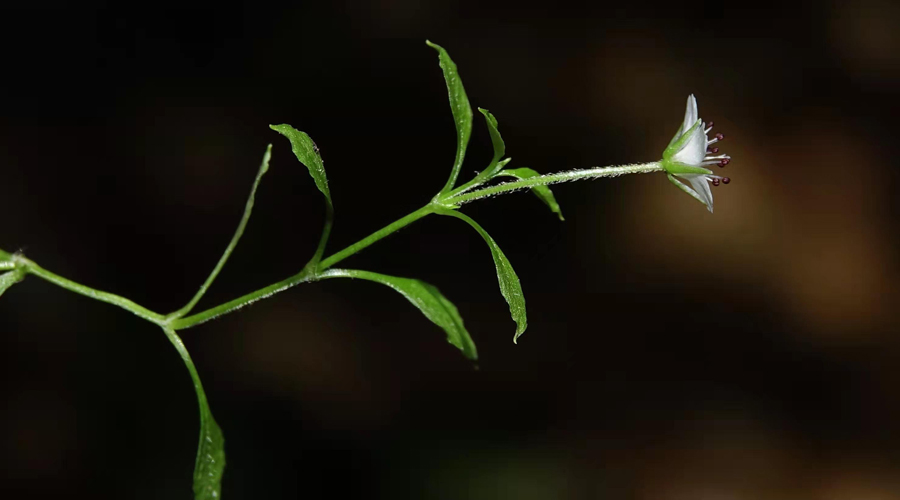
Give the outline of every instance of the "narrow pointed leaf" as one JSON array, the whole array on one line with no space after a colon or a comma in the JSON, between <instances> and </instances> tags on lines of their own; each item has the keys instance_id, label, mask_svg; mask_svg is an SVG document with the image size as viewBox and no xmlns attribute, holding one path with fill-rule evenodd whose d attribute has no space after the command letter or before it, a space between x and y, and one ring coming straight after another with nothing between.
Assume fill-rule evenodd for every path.
<instances>
[{"instance_id":1,"label":"narrow pointed leaf","mask_svg":"<svg viewBox=\"0 0 900 500\"><path fill-rule=\"evenodd\" d=\"M501 293L508 303L511 316L517 325L513 340L515 344L518 338L523 334L527 326L527 319L525 301L520 282L510 262L491 236L475 221L464 214L453 210L440 210L439 214L455 217L465 221L477 231L489 246L496 269Z\"/></svg>"},{"instance_id":2,"label":"narrow pointed leaf","mask_svg":"<svg viewBox=\"0 0 900 500\"><path fill-rule=\"evenodd\" d=\"M221 498L221 482L225 466L224 439L222 432L212 415L198 374L189 354L180 338L174 330L164 327L163 330L182 358L189 372L193 382L198 401L200 421L200 435L193 479L194 500L217 500Z\"/></svg>"},{"instance_id":3,"label":"narrow pointed leaf","mask_svg":"<svg viewBox=\"0 0 900 500\"><path fill-rule=\"evenodd\" d=\"M315 254L308 265L316 265L323 255L333 223L334 210L323 162L319 154L317 147L307 133L297 130L287 124L270 125L271 129L283 135L290 141L293 153L302 164L306 166L316 185L325 198L326 204L326 219L320 241Z\"/></svg>"},{"instance_id":4,"label":"narrow pointed leaf","mask_svg":"<svg viewBox=\"0 0 900 500\"><path fill-rule=\"evenodd\" d=\"M0 274L0 296L2 296L4 292L12 286L20 281L24 278L24 272L20 270L15 270Z\"/></svg>"},{"instance_id":5,"label":"narrow pointed leaf","mask_svg":"<svg viewBox=\"0 0 900 500\"><path fill-rule=\"evenodd\" d=\"M532 192L543 202L549 207L552 212L557 214L560 220L564 220L561 209L554 196L551 190L548 186L541 185L532 187ZM529 168L520 168L502 171L499 175L509 176L519 180L527 179L532 177L536 177L540 175L537 171Z\"/></svg>"},{"instance_id":6,"label":"narrow pointed leaf","mask_svg":"<svg viewBox=\"0 0 900 500\"><path fill-rule=\"evenodd\" d=\"M458 73L456 65L445 50L438 45L426 40L426 44L435 49L439 55L439 63L443 73L448 91L451 110L457 132L457 151L450 177L441 192L448 192L455 184L464 159L466 150L471 134L473 113L464 88Z\"/></svg>"},{"instance_id":7,"label":"narrow pointed leaf","mask_svg":"<svg viewBox=\"0 0 900 500\"><path fill-rule=\"evenodd\" d=\"M478 176L483 179L491 177L503 167L498 164L505 153L505 144L498 130L498 122L494 116L487 110L482 108L477 108L485 117L491 138L494 154L491 162L488 167Z\"/></svg>"},{"instance_id":8,"label":"narrow pointed leaf","mask_svg":"<svg viewBox=\"0 0 900 500\"><path fill-rule=\"evenodd\" d=\"M455 305L443 296L437 288L420 280L398 277L360 270L332 269L321 274L320 278L333 278L342 277L357 278L376 282L391 287L402 295L423 313L423 315L446 332L448 342L461 350L466 357L473 360L477 360L477 349L469 333L466 329Z\"/></svg>"}]
</instances>

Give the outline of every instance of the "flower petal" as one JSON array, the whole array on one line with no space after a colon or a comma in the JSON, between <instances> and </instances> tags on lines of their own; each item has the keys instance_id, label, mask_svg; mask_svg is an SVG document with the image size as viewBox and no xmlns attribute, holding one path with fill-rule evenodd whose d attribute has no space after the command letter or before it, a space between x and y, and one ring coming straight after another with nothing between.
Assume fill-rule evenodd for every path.
<instances>
[{"instance_id":1,"label":"flower petal","mask_svg":"<svg viewBox=\"0 0 900 500\"><path fill-rule=\"evenodd\" d=\"M672 156L672 160L678 162L693 166L697 166L701 164L706 156L707 148L707 142L705 133L701 126L696 126L693 130L688 140L681 149ZM693 126L697 121L691 124Z\"/></svg>"},{"instance_id":2,"label":"flower petal","mask_svg":"<svg viewBox=\"0 0 900 500\"><path fill-rule=\"evenodd\" d=\"M703 200L696 192L693 188L676 179L676 176L672 174L667 174L667 177L671 183L672 183L680 189L702 203L706 203Z\"/></svg>"},{"instance_id":3,"label":"flower petal","mask_svg":"<svg viewBox=\"0 0 900 500\"><path fill-rule=\"evenodd\" d=\"M681 129L681 133L688 131L698 119L698 111L696 99L692 93L687 99L686 109L683 124Z\"/></svg>"},{"instance_id":4,"label":"flower petal","mask_svg":"<svg viewBox=\"0 0 900 500\"><path fill-rule=\"evenodd\" d=\"M709 186L709 177L704 174L680 174L679 177L686 179L691 185L698 196L698 199L707 205L708 209L712 214L713 210L713 199L711 190Z\"/></svg>"}]
</instances>

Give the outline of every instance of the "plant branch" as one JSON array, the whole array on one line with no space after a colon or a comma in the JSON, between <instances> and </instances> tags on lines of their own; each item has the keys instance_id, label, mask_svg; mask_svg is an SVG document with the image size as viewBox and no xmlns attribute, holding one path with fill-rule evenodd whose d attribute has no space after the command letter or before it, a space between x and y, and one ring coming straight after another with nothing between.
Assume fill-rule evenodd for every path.
<instances>
[{"instance_id":1,"label":"plant branch","mask_svg":"<svg viewBox=\"0 0 900 500\"><path fill-rule=\"evenodd\" d=\"M302 283L318 280L327 269L408 225L440 209L536 186L552 184L583 179L614 177L627 174L656 172L664 169L656 162L647 163L560 172L497 185L461 194L448 193L437 197L429 204L401 218L322 260L313 268L308 266L298 273L283 280L217 306L187 317L180 317L173 315L163 316L120 296L88 287L62 277L42 268L27 258L0 250L0 262L14 262L13 269L22 268L27 272L68 290L123 308L144 319L158 325L176 330L186 329L239 309L247 305ZM248 207L235 235L219 263L189 306L193 307L218 274L240 237L246 224L253 201L252 191ZM331 215L326 221L326 233L330 228ZM328 235L323 235L318 252L323 248L322 243ZM178 312L191 309L187 306Z\"/></svg>"},{"instance_id":2,"label":"plant branch","mask_svg":"<svg viewBox=\"0 0 900 500\"><path fill-rule=\"evenodd\" d=\"M318 271L323 271L358 252L389 235L418 220L434 212L434 207L429 204L376 231L368 236L351 245L323 260L319 264Z\"/></svg>"},{"instance_id":3,"label":"plant branch","mask_svg":"<svg viewBox=\"0 0 900 500\"><path fill-rule=\"evenodd\" d=\"M255 200L255 195L263 175L267 172L271 155L272 146L270 143L267 148L247 201L245 207L244 213L240 222L229 244L214 269L195 295L185 306L169 315L168 318L179 318L190 312L203 296L211 285L222 269L238 243L243 234L249 219L251 215Z\"/></svg>"},{"instance_id":4,"label":"plant branch","mask_svg":"<svg viewBox=\"0 0 900 500\"><path fill-rule=\"evenodd\" d=\"M177 330L189 328L213 319L219 316L232 312L259 300L263 299L302 283L315 280L315 276L306 269L288 278L220 305L184 318L174 319L170 322L170 326Z\"/></svg>"}]
</instances>

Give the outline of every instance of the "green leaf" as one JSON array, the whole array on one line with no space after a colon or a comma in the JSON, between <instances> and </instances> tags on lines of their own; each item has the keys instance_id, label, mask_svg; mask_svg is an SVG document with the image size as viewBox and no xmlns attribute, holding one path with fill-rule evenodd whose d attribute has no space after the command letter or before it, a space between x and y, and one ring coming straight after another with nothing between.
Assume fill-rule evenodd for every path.
<instances>
[{"instance_id":1,"label":"green leaf","mask_svg":"<svg viewBox=\"0 0 900 500\"><path fill-rule=\"evenodd\" d=\"M181 356L189 372L193 382L198 401L200 421L200 435L193 480L194 500L217 500L221 498L221 482L225 466L224 439L222 432L212 415L197 371L181 339L173 329L163 327L165 334Z\"/></svg>"},{"instance_id":2,"label":"green leaf","mask_svg":"<svg viewBox=\"0 0 900 500\"><path fill-rule=\"evenodd\" d=\"M426 44L437 51L439 55L439 63L443 73L448 91L451 110L456 128L458 141L455 161L449 178L441 193L448 192L455 184L463 162L466 150L471 134L473 113L464 88L458 73L456 65L445 50L438 45L426 40Z\"/></svg>"},{"instance_id":3,"label":"green leaf","mask_svg":"<svg viewBox=\"0 0 900 500\"><path fill-rule=\"evenodd\" d=\"M532 187L532 192L551 209L552 212L556 213L562 222L564 219L561 209L549 187L542 185ZM528 178L540 176L538 172L529 168L521 168L517 169L505 170L497 175L508 176L520 180L528 179Z\"/></svg>"},{"instance_id":4,"label":"green leaf","mask_svg":"<svg viewBox=\"0 0 900 500\"><path fill-rule=\"evenodd\" d=\"M293 152L299 161L306 166L316 185L325 198L326 202L326 220L317 250L307 267L317 265L324 252L333 223L334 210L324 166L316 145L306 133L297 130L287 124L280 125L270 125L271 129L283 135L290 141Z\"/></svg>"},{"instance_id":5,"label":"green leaf","mask_svg":"<svg viewBox=\"0 0 900 500\"><path fill-rule=\"evenodd\" d=\"M293 153L302 164L306 166L316 185L325 197L331 204L331 197L323 162L318 152L318 149L307 133L294 129L291 125L285 124L279 125L270 125L271 129L279 133L285 137L290 141Z\"/></svg>"},{"instance_id":6,"label":"green leaf","mask_svg":"<svg viewBox=\"0 0 900 500\"><path fill-rule=\"evenodd\" d=\"M523 334L527 326L526 306L520 282L510 262L493 239L479 224L469 217L455 210L441 209L435 213L455 217L465 221L478 232L489 246L496 269L501 293L508 303L511 315L517 326L514 336L514 343L516 343L519 336Z\"/></svg>"},{"instance_id":7,"label":"green leaf","mask_svg":"<svg viewBox=\"0 0 900 500\"><path fill-rule=\"evenodd\" d=\"M2 296L4 292L12 286L20 281L24 278L24 270L15 270L1 274L0 275L0 296Z\"/></svg>"},{"instance_id":8,"label":"green leaf","mask_svg":"<svg viewBox=\"0 0 900 500\"><path fill-rule=\"evenodd\" d=\"M485 179L491 177L503 167L498 164L505 153L505 144L498 130L498 122L494 116L487 110L482 108L477 108L485 117L491 138L494 154L491 162L487 168L479 174L478 178Z\"/></svg>"},{"instance_id":9,"label":"green leaf","mask_svg":"<svg viewBox=\"0 0 900 500\"><path fill-rule=\"evenodd\" d=\"M455 305L443 296L437 288L420 280L397 277L360 270L332 269L321 274L320 278L327 278L346 277L363 279L383 284L392 288L401 294L424 314L427 318L446 332L448 342L461 350L466 357L473 360L477 360L477 350L475 345L464 325Z\"/></svg>"}]
</instances>

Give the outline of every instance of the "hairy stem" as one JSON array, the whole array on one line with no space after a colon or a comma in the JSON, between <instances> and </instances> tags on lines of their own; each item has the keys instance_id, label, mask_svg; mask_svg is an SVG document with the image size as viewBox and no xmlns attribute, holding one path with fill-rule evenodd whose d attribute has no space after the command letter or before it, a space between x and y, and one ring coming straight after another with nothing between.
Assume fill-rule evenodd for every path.
<instances>
[{"instance_id":1,"label":"hairy stem","mask_svg":"<svg viewBox=\"0 0 900 500\"><path fill-rule=\"evenodd\" d=\"M544 175L527 179L505 183L446 198L445 203L457 205L467 203L475 200L542 185L547 185L578 180L608 177L616 177L621 175L664 171L658 162L642 163L610 167L599 167L588 169L576 170Z\"/></svg>"},{"instance_id":2,"label":"hairy stem","mask_svg":"<svg viewBox=\"0 0 900 500\"><path fill-rule=\"evenodd\" d=\"M319 263L318 270L323 271L358 252L389 235L418 220L432 213L435 209L429 204L405 216L362 239L325 259Z\"/></svg>"},{"instance_id":3,"label":"hairy stem","mask_svg":"<svg viewBox=\"0 0 900 500\"><path fill-rule=\"evenodd\" d=\"M242 218L229 244L214 269L195 295L185 306L168 316L174 318L179 318L190 312L199 301L211 285L222 269L238 243L243 234L251 214L255 201L255 195L263 175L268 171L271 155L272 145L269 144L264 155L262 162L250 192Z\"/></svg>"},{"instance_id":4,"label":"hairy stem","mask_svg":"<svg viewBox=\"0 0 900 500\"><path fill-rule=\"evenodd\" d=\"M97 300L115 305L127 310L140 317L158 325L165 325L165 318L161 315L143 307L126 298L110 293L97 290L80 284L55 274L42 268L32 261L20 256L16 256L15 261L24 267L28 274L34 275L56 285L74 292Z\"/></svg>"},{"instance_id":5,"label":"hairy stem","mask_svg":"<svg viewBox=\"0 0 900 500\"><path fill-rule=\"evenodd\" d=\"M187 317L178 319L173 319L170 324L171 327L178 330L189 328L205 322L225 314L232 312L259 300L263 299L302 283L310 281L315 277L305 269L299 273L288 278L228 302Z\"/></svg>"}]
</instances>

